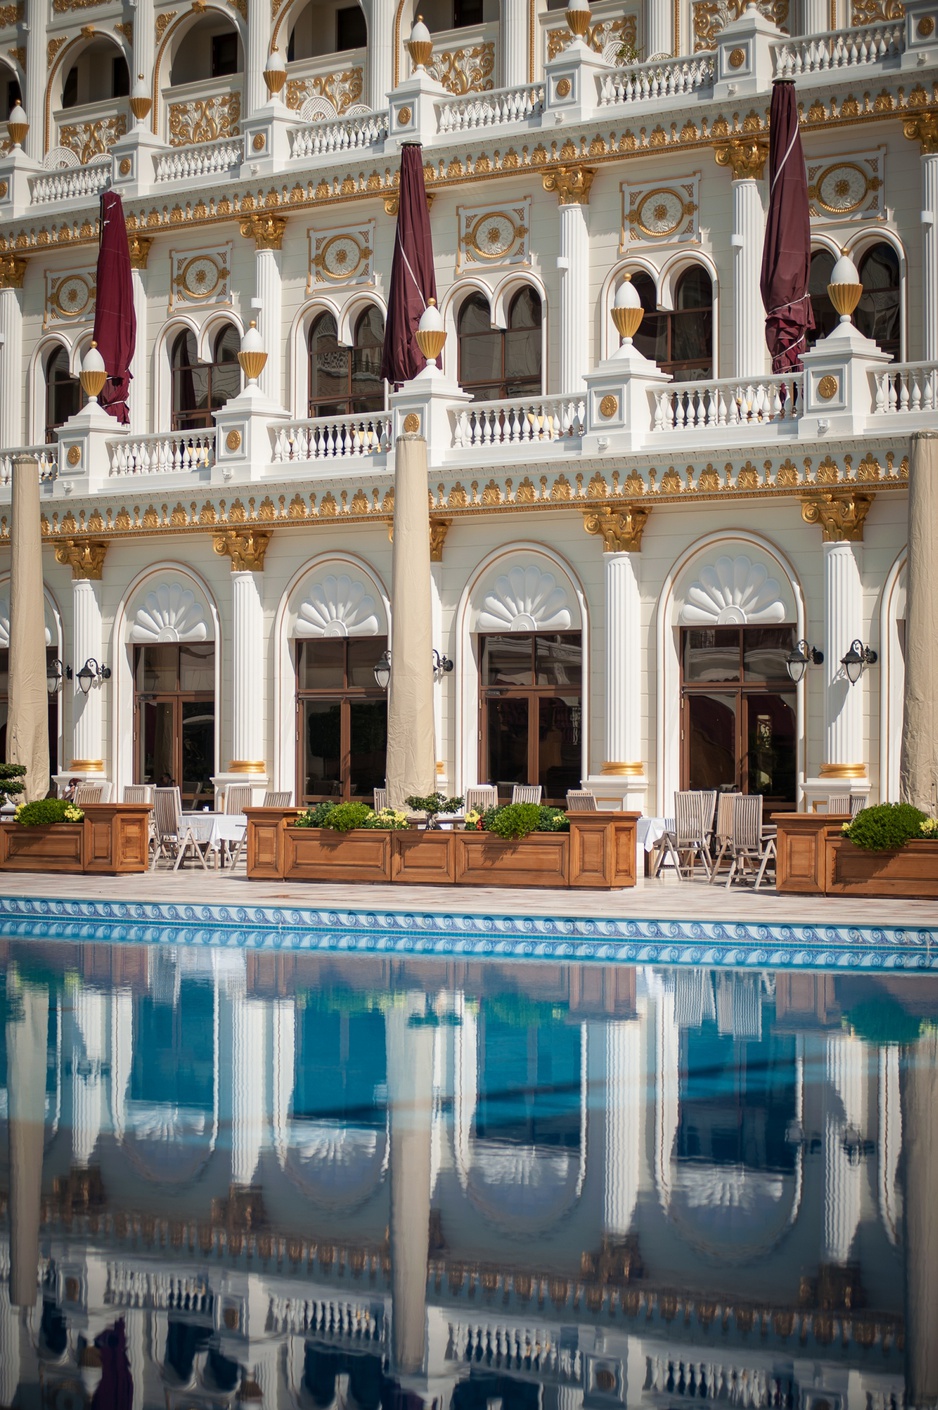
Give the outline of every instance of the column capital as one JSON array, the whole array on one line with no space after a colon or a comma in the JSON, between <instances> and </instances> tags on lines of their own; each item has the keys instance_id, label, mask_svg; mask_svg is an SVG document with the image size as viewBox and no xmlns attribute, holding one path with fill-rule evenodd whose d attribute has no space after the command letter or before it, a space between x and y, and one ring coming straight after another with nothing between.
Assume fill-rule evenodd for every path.
<instances>
[{"instance_id":1,"label":"column capital","mask_svg":"<svg viewBox=\"0 0 938 1410\"><path fill-rule=\"evenodd\" d=\"M430 522L430 562L442 562L444 546L449 529L453 522L451 518L431 517Z\"/></svg>"},{"instance_id":2,"label":"column capital","mask_svg":"<svg viewBox=\"0 0 938 1410\"><path fill-rule=\"evenodd\" d=\"M247 219L241 222L240 231L243 237L254 239L256 250L281 250L287 223L286 217L272 215L265 212L255 212Z\"/></svg>"},{"instance_id":3,"label":"column capital","mask_svg":"<svg viewBox=\"0 0 938 1410\"><path fill-rule=\"evenodd\" d=\"M9 253L0 257L0 288L22 289L28 261L13 254Z\"/></svg>"},{"instance_id":4,"label":"column capital","mask_svg":"<svg viewBox=\"0 0 938 1410\"><path fill-rule=\"evenodd\" d=\"M604 553L616 553L623 552L636 553L641 551L643 533L651 508L628 503L623 509L614 509L607 505L583 511L585 529L588 534L602 536Z\"/></svg>"},{"instance_id":5,"label":"column capital","mask_svg":"<svg viewBox=\"0 0 938 1410\"><path fill-rule=\"evenodd\" d=\"M140 270L146 269L151 248L153 244L153 237L145 237L131 231L128 236L128 243L131 267Z\"/></svg>"},{"instance_id":6,"label":"column capital","mask_svg":"<svg viewBox=\"0 0 938 1410\"><path fill-rule=\"evenodd\" d=\"M55 546L55 559L61 565L71 567L73 581L80 580L101 581L103 574L103 567L109 544L104 540L70 538Z\"/></svg>"},{"instance_id":7,"label":"column capital","mask_svg":"<svg viewBox=\"0 0 938 1410\"><path fill-rule=\"evenodd\" d=\"M556 192L560 206L573 205L588 205L592 183L597 169L582 165L558 167L543 174L543 189L547 192Z\"/></svg>"},{"instance_id":8,"label":"column capital","mask_svg":"<svg viewBox=\"0 0 938 1410\"><path fill-rule=\"evenodd\" d=\"M760 136L750 135L714 145L714 159L719 166L731 167L733 180L751 179L762 180L769 149L768 139Z\"/></svg>"},{"instance_id":9,"label":"column capital","mask_svg":"<svg viewBox=\"0 0 938 1410\"><path fill-rule=\"evenodd\" d=\"M231 572L243 571L263 572L266 552L272 537L272 530L244 529L246 530L229 530L212 538L214 551L221 556L226 554L231 558Z\"/></svg>"},{"instance_id":10,"label":"column capital","mask_svg":"<svg viewBox=\"0 0 938 1410\"><path fill-rule=\"evenodd\" d=\"M938 154L938 113L931 111L919 113L904 120L903 125L904 136L911 141L919 141L921 145L921 152L922 156Z\"/></svg>"},{"instance_id":11,"label":"column capital","mask_svg":"<svg viewBox=\"0 0 938 1410\"><path fill-rule=\"evenodd\" d=\"M822 529L824 542L863 542L864 523L874 498L872 494L847 492L842 494L829 493L808 497L802 500L802 518L806 524L819 524Z\"/></svg>"}]
</instances>

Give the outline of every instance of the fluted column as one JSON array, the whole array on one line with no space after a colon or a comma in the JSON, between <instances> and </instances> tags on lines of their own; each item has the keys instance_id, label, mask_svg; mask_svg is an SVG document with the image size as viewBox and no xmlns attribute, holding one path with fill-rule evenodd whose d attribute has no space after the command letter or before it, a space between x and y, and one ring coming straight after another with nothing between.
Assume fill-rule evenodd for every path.
<instances>
[{"instance_id":1,"label":"fluted column","mask_svg":"<svg viewBox=\"0 0 938 1410\"><path fill-rule=\"evenodd\" d=\"M20 1003L16 1007L8 1004L6 1030L9 1117L8 1122L9 1165L10 1299L15 1306L33 1308L37 1297L40 1211L44 1134L44 1117L49 989L31 984L21 985L12 975L8 981L8 999L19 991Z\"/></svg>"},{"instance_id":2,"label":"fluted column","mask_svg":"<svg viewBox=\"0 0 938 1410\"><path fill-rule=\"evenodd\" d=\"M25 71L26 87L22 102L31 126L22 147L26 155L40 162L44 154L44 127L43 118L47 73L47 18L52 8L47 0L27 0L26 16L29 26Z\"/></svg>"},{"instance_id":3,"label":"fluted column","mask_svg":"<svg viewBox=\"0 0 938 1410\"><path fill-rule=\"evenodd\" d=\"M262 1002L249 999L241 992L231 995L232 1069L232 1130L231 1134L232 1160L231 1184L244 1188L251 1186L254 1180L263 1144L266 1082L265 1007Z\"/></svg>"},{"instance_id":4,"label":"fluted column","mask_svg":"<svg viewBox=\"0 0 938 1410\"><path fill-rule=\"evenodd\" d=\"M23 425L23 339L22 290L27 261L8 254L0 262L0 337L4 341L0 353L0 448L6 449L24 444Z\"/></svg>"},{"instance_id":5,"label":"fluted column","mask_svg":"<svg viewBox=\"0 0 938 1410\"><path fill-rule=\"evenodd\" d=\"M920 143L922 175L922 254L919 291L923 313L923 325L921 358L930 361L938 359L938 113L925 113L910 117L902 124L905 136ZM916 355L910 351L907 356Z\"/></svg>"},{"instance_id":6,"label":"fluted column","mask_svg":"<svg viewBox=\"0 0 938 1410\"><path fill-rule=\"evenodd\" d=\"M71 663L73 671L72 690L72 742L69 772L99 774L104 772L102 721L104 683L99 677L93 680L87 693L82 690L78 677L85 662L90 660L102 665L102 628L101 583L107 544L101 540L71 539L56 547L55 554L57 562L71 567L73 587L73 613Z\"/></svg>"},{"instance_id":7,"label":"fluted column","mask_svg":"<svg viewBox=\"0 0 938 1410\"><path fill-rule=\"evenodd\" d=\"M862 1193L865 1175L858 1148L865 1133L865 1046L859 1039L840 1033L828 1035L826 1056L827 1110L825 1121L825 1140L824 1235L823 1262L842 1266L848 1262L860 1220Z\"/></svg>"},{"instance_id":8,"label":"fluted column","mask_svg":"<svg viewBox=\"0 0 938 1410\"><path fill-rule=\"evenodd\" d=\"M283 339L281 327L282 301L281 248L287 220L283 217L256 214L242 225L242 232L255 240L255 296L260 305L256 312L258 329L268 355L265 366L258 378L258 384L263 394L279 405L283 403L282 368Z\"/></svg>"},{"instance_id":9,"label":"fluted column","mask_svg":"<svg viewBox=\"0 0 938 1410\"><path fill-rule=\"evenodd\" d=\"M144 435L151 429L147 409L148 391L147 358L148 349L147 326L148 305L144 277L153 239L132 233L128 239L132 271L133 302L136 319L136 340L130 368L132 376L129 393L130 429L134 435ZM138 10L135 23L139 27L142 19Z\"/></svg>"},{"instance_id":10,"label":"fluted column","mask_svg":"<svg viewBox=\"0 0 938 1410\"><path fill-rule=\"evenodd\" d=\"M670 56L675 53L674 16L673 6L660 0L645 0L644 15L644 31L643 58L648 59L663 55Z\"/></svg>"},{"instance_id":11,"label":"fluted column","mask_svg":"<svg viewBox=\"0 0 938 1410\"><path fill-rule=\"evenodd\" d=\"M388 94L394 86L394 15L396 7L385 3L381 0L360 0L366 17L368 40L365 79L365 101L372 110L381 110L388 108Z\"/></svg>"},{"instance_id":12,"label":"fluted column","mask_svg":"<svg viewBox=\"0 0 938 1410\"><path fill-rule=\"evenodd\" d=\"M76 1041L73 1046L72 1077L72 1149L74 1166L86 1169L91 1162L102 1128L104 1117L104 1076L107 1046L107 1006L104 993L83 986L76 992L73 1002L73 1019Z\"/></svg>"},{"instance_id":13,"label":"fluted column","mask_svg":"<svg viewBox=\"0 0 938 1410\"><path fill-rule=\"evenodd\" d=\"M543 180L544 190L556 191L560 205L560 254L558 259L561 281L559 344L560 350L560 390L562 394L582 394L584 390L583 377L591 366L590 344L591 306L589 294L589 236L586 212L595 169L582 166L556 169L545 174Z\"/></svg>"},{"instance_id":14,"label":"fluted column","mask_svg":"<svg viewBox=\"0 0 938 1410\"><path fill-rule=\"evenodd\" d=\"M155 30L154 0L135 0L133 12L133 33L132 37L133 57L133 69L130 76L131 92L139 74L148 85L152 84L152 73L155 56L154 44Z\"/></svg>"},{"instance_id":15,"label":"fluted column","mask_svg":"<svg viewBox=\"0 0 938 1410\"><path fill-rule=\"evenodd\" d=\"M271 41L271 7L267 0L248 0L248 32L245 59L245 91L246 117L251 119L268 100L268 93L263 74L267 64Z\"/></svg>"},{"instance_id":16,"label":"fluted column","mask_svg":"<svg viewBox=\"0 0 938 1410\"><path fill-rule=\"evenodd\" d=\"M390 1134L390 1230L393 1352L392 1371L397 1376L419 1376L424 1370L427 1345L426 1289L429 1249L429 1235L434 1028L424 1022L411 1026L409 1019L423 1017L424 995L407 995L407 1006L390 1009L386 1016L387 1076Z\"/></svg>"},{"instance_id":17,"label":"fluted column","mask_svg":"<svg viewBox=\"0 0 938 1410\"><path fill-rule=\"evenodd\" d=\"M264 626L260 576L271 535L271 531L249 530L242 532L232 530L214 538L215 552L230 556L232 573L232 631L231 760L228 767L228 774L258 777L265 774L265 675Z\"/></svg>"},{"instance_id":18,"label":"fluted column","mask_svg":"<svg viewBox=\"0 0 938 1410\"><path fill-rule=\"evenodd\" d=\"M529 5L522 3L501 5L499 25L499 43L501 51L501 84L505 87L517 87L533 81L531 69L531 43L529 35Z\"/></svg>"},{"instance_id":19,"label":"fluted column","mask_svg":"<svg viewBox=\"0 0 938 1410\"><path fill-rule=\"evenodd\" d=\"M642 1028L637 1020L605 1023L606 1108L604 1165L605 1175L603 1220L604 1232L614 1236L624 1236L630 1229L639 1192L642 1135L644 1118L645 1077L643 1069Z\"/></svg>"},{"instance_id":20,"label":"fluted column","mask_svg":"<svg viewBox=\"0 0 938 1410\"><path fill-rule=\"evenodd\" d=\"M765 140L751 139L734 139L715 149L716 163L730 168L733 176L733 227L731 242L734 252L734 376L759 377L766 373L767 349L765 334L765 316L760 293L761 262L765 228L762 179L769 148Z\"/></svg>"},{"instance_id":21,"label":"fluted column","mask_svg":"<svg viewBox=\"0 0 938 1410\"><path fill-rule=\"evenodd\" d=\"M805 34L817 34L826 33L831 27L831 19L830 0L802 0L803 23L801 32Z\"/></svg>"}]
</instances>

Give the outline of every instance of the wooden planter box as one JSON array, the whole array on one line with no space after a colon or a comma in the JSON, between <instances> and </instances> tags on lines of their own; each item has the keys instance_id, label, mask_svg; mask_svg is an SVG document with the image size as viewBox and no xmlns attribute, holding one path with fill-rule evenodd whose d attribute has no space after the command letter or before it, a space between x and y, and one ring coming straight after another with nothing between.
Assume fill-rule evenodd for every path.
<instances>
[{"instance_id":1,"label":"wooden planter box","mask_svg":"<svg viewBox=\"0 0 938 1410\"><path fill-rule=\"evenodd\" d=\"M372 882L391 882L391 831L381 829L355 829L346 833L339 833L326 829L288 827L284 828L284 880Z\"/></svg>"},{"instance_id":2,"label":"wooden planter box","mask_svg":"<svg viewBox=\"0 0 938 1410\"><path fill-rule=\"evenodd\" d=\"M455 880L455 834L448 830L419 830L411 828L391 833L391 880L412 884L452 884Z\"/></svg>"},{"instance_id":3,"label":"wooden planter box","mask_svg":"<svg viewBox=\"0 0 938 1410\"><path fill-rule=\"evenodd\" d=\"M522 839L509 841L487 832L462 831L454 834L455 850L455 882L462 885L505 886L533 888L547 887L564 888L568 886L569 835L562 833L533 833Z\"/></svg>"},{"instance_id":4,"label":"wooden planter box","mask_svg":"<svg viewBox=\"0 0 938 1410\"><path fill-rule=\"evenodd\" d=\"M636 886L636 831L639 812L625 812L611 813L597 812L593 813L568 813L570 824L568 885L575 888L618 889Z\"/></svg>"},{"instance_id":5,"label":"wooden planter box","mask_svg":"<svg viewBox=\"0 0 938 1410\"><path fill-rule=\"evenodd\" d=\"M37 872L122 874L146 872L148 864L148 822L151 804L91 804L84 807L85 818L82 823L59 823L35 827L23 827L14 822L0 824L0 870Z\"/></svg>"},{"instance_id":6,"label":"wooden planter box","mask_svg":"<svg viewBox=\"0 0 938 1410\"><path fill-rule=\"evenodd\" d=\"M875 852L855 847L848 839L829 836L826 842L826 894L911 899L938 899L938 840L912 841L896 851Z\"/></svg>"},{"instance_id":7,"label":"wooden planter box","mask_svg":"<svg viewBox=\"0 0 938 1410\"><path fill-rule=\"evenodd\" d=\"M247 820L247 872L249 879L282 879L284 874L285 829L303 811L296 808L276 808L250 807L245 809Z\"/></svg>"},{"instance_id":8,"label":"wooden planter box","mask_svg":"<svg viewBox=\"0 0 938 1410\"><path fill-rule=\"evenodd\" d=\"M826 894L827 865L826 846L828 837L840 834L843 822L849 821L849 815L838 816L821 813L785 813L773 814L771 821L777 825L777 852L776 891L799 894Z\"/></svg>"}]
</instances>

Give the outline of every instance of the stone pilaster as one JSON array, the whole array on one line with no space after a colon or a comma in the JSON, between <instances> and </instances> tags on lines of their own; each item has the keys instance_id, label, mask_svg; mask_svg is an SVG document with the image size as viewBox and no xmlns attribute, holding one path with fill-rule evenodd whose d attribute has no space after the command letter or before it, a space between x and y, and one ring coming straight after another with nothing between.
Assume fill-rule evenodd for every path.
<instances>
[{"instance_id":1,"label":"stone pilaster","mask_svg":"<svg viewBox=\"0 0 938 1410\"><path fill-rule=\"evenodd\" d=\"M629 1233L639 1192L641 1169L641 1138L644 1125L645 1079L643 1057L642 1029L638 1020L604 1023L606 1104L604 1152L603 1232L610 1237L623 1236Z\"/></svg>"},{"instance_id":2,"label":"stone pilaster","mask_svg":"<svg viewBox=\"0 0 938 1410\"><path fill-rule=\"evenodd\" d=\"M264 756L265 720L262 703L266 696L263 685L265 655L263 612L260 575L263 571L266 551L272 535L270 530L229 530L215 537L212 543L217 554L230 556L232 573L232 636L231 759L227 771L215 780L217 788L233 782L248 782L260 787L266 784L267 772Z\"/></svg>"},{"instance_id":3,"label":"stone pilaster","mask_svg":"<svg viewBox=\"0 0 938 1410\"><path fill-rule=\"evenodd\" d=\"M762 180L769 144L763 139L748 137L734 139L715 148L715 160L732 171L733 221L731 244L734 250L734 375L740 377L762 377L767 370L767 349L765 337L765 317L760 294L761 260L765 229Z\"/></svg>"},{"instance_id":4,"label":"stone pilaster","mask_svg":"<svg viewBox=\"0 0 938 1410\"><path fill-rule=\"evenodd\" d=\"M266 364L258 379L258 385L262 393L279 405L282 401L282 355L283 339L281 329L282 299L282 243L287 223L285 218L264 214L255 214L241 225L241 234L255 241L255 297L259 303L257 323L268 357Z\"/></svg>"},{"instance_id":5,"label":"stone pilaster","mask_svg":"<svg viewBox=\"0 0 938 1410\"><path fill-rule=\"evenodd\" d=\"M0 260L0 336L4 340L0 351L0 447L6 449L23 444L22 330L23 326L22 291L27 261L8 254Z\"/></svg>"},{"instance_id":6,"label":"stone pilaster","mask_svg":"<svg viewBox=\"0 0 938 1410\"><path fill-rule=\"evenodd\" d=\"M532 81L533 75L529 76L531 44L529 34L530 6L517 2L502 7L499 28L499 45L501 52L501 86L506 87L517 87Z\"/></svg>"},{"instance_id":7,"label":"stone pilaster","mask_svg":"<svg viewBox=\"0 0 938 1410\"><path fill-rule=\"evenodd\" d=\"M130 426L132 433L139 435L145 434L148 428L147 405L148 376L147 371L147 351L148 347L147 328L148 305L143 274L146 268L153 239L133 234L129 238L133 295L137 332L131 367L132 378L129 394Z\"/></svg>"},{"instance_id":8,"label":"stone pilaster","mask_svg":"<svg viewBox=\"0 0 938 1410\"><path fill-rule=\"evenodd\" d=\"M47 0L27 0L26 15L29 27L25 70L26 88L22 101L31 125L23 145L26 155L36 161L41 161L44 155L44 131L43 114L46 92L47 70L47 20L52 8Z\"/></svg>"},{"instance_id":9,"label":"stone pilaster","mask_svg":"<svg viewBox=\"0 0 938 1410\"><path fill-rule=\"evenodd\" d=\"M560 329L560 389L563 394L581 394L584 390L582 379L591 366L590 352L589 236L586 212L595 170L585 166L559 167L544 174L543 183L545 191L557 193L560 206L560 253L558 262L561 278Z\"/></svg>"},{"instance_id":10,"label":"stone pilaster","mask_svg":"<svg viewBox=\"0 0 938 1410\"><path fill-rule=\"evenodd\" d=\"M387 105L388 95L394 85L394 13L396 7L387 5L381 0L361 0L367 23L368 39L368 59L365 69L366 94L365 101L372 110L379 111Z\"/></svg>"},{"instance_id":11,"label":"stone pilaster","mask_svg":"<svg viewBox=\"0 0 938 1410\"><path fill-rule=\"evenodd\" d=\"M57 563L71 568L73 590L72 667L72 739L71 760L67 772L69 776L85 775L100 781L105 771L102 728L104 683L100 677L93 680L87 693L82 690L78 679L79 671L89 659L102 665L102 627L101 582L108 545L105 541L90 539L70 539L56 546L55 555Z\"/></svg>"},{"instance_id":12,"label":"stone pilaster","mask_svg":"<svg viewBox=\"0 0 938 1410\"><path fill-rule=\"evenodd\" d=\"M646 0L644 11L644 32L645 36L644 57L650 59L660 56L672 56L675 52L674 13L673 6L660 0Z\"/></svg>"},{"instance_id":13,"label":"stone pilaster","mask_svg":"<svg viewBox=\"0 0 938 1410\"><path fill-rule=\"evenodd\" d=\"M271 42L271 6L268 0L248 0L248 18L245 63L245 93L246 117L252 118L268 100L268 93L263 74L266 68Z\"/></svg>"},{"instance_id":14,"label":"stone pilaster","mask_svg":"<svg viewBox=\"0 0 938 1410\"><path fill-rule=\"evenodd\" d=\"M921 357L930 361L938 359L938 114L929 111L907 119L903 126L905 137L920 142L922 177L922 256L920 289L923 311L923 341Z\"/></svg>"}]
</instances>

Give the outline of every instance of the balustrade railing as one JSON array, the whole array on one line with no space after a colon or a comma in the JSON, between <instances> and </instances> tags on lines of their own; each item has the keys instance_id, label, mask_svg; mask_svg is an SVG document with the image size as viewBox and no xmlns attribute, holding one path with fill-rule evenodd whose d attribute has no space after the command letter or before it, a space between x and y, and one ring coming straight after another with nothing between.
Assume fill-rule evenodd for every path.
<instances>
[{"instance_id":1,"label":"balustrade railing","mask_svg":"<svg viewBox=\"0 0 938 1410\"><path fill-rule=\"evenodd\" d=\"M446 1357L451 1361L481 1362L489 1369L522 1371L548 1379L575 1384L581 1380L583 1365L579 1349L562 1347L557 1336L548 1329L535 1326L513 1327L500 1324L468 1324L450 1323Z\"/></svg>"},{"instance_id":2,"label":"balustrade railing","mask_svg":"<svg viewBox=\"0 0 938 1410\"><path fill-rule=\"evenodd\" d=\"M155 166L155 179L157 183L181 180L196 177L213 177L239 168L243 160L243 136L237 135L193 145L172 148L157 159Z\"/></svg>"},{"instance_id":3,"label":"balustrade railing","mask_svg":"<svg viewBox=\"0 0 938 1410\"><path fill-rule=\"evenodd\" d=\"M104 157L84 166L66 167L45 172L29 177L30 198L33 205L46 204L62 201L74 201L98 195L108 186L111 174L111 158Z\"/></svg>"},{"instance_id":4,"label":"balustrade railing","mask_svg":"<svg viewBox=\"0 0 938 1410\"><path fill-rule=\"evenodd\" d=\"M586 410L583 398L576 396L562 397L519 398L510 400L473 403L454 412L453 447L459 448L552 442L581 437L585 429Z\"/></svg>"},{"instance_id":5,"label":"balustrade railing","mask_svg":"<svg viewBox=\"0 0 938 1410\"><path fill-rule=\"evenodd\" d=\"M896 413L934 412L938 406L938 362L920 363L891 364L882 370L874 373L874 397L873 414L877 416Z\"/></svg>"},{"instance_id":6,"label":"balustrade railing","mask_svg":"<svg viewBox=\"0 0 938 1410\"><path fill-rule=\"evenodd\" d=\"M545 90L542 82L522 86L471 93L451 99L440 100L436 105L438 132L442 134L467 131L525 121L542 114L544 106Z\"/></svg>"},{"instance_id":7,"label":"balustrade railing","mask_svg":"<svg viewBox=\"0 0 938 1410\"><path fill-rule=\"evenodd\" d=\"M784 421L795 422L800 414L802 391L800 373L792 376L776 376L757 379L727 379L674 383L655 395L654 431L664 431L761 424Z\"/></svg>"},{"instance_id":8,"label":"balustrade railing","mask_svg":"<svg viewBox=\"0 0 938 1410\"><path fill-rule=\"evenodd\" d=\"M904 21L788 39L773 46L775 78L795 78L810 74L857 67L900 57L904 49L905 33Z\"/></svg>"},{"instance_id":9,"label":"balustrade railing","mask_svg":"<svg viewBox=\"0 0 938 1410\"><path fill-rule=\"evenodd\" d=\"M289 136L291 157L304 159L312 157L350 150L368 149L383 142L389 130L389 113L385 110L304 125L291 129Z\"/></svg>"},{"instance_id":10,"label":"balustrade railing","mask_svg":"<svg viewBox=\"0 0 938 1410\"><path fill-rule=\"evenodd\" d=\"M314 1335L338 1343L382 1343L386 1325L383 1307L379 1304L366 1305L349 1301L270 1297L267 1327L276 1334L290 1333L304 1335Z\"/></svg>"},{"instance_id":11,"label":"balustrade railing","mask_svg":"<svg viewBox=\"0 0 938 1410\"><path fill-rule=\"evenodd\" d=\"M0 484L7 485L11 482L13 463L19 457L34 458L38 464L40 481L55 481L58 473L58 449L56 445L42 445L9 448L0 453Z\"/></svg>"},{"instance_id":12,"label":"balustrade railing","mask_svg":"<svg viewBox=\"0 0 938 1410\"><path fill-rule=\"evenodd\" d=\"M617 69L601 78L599 101L601 107L682 96L712 87L716 63L712 54L703 54L688 58L653 62Z\"/></svg>"},{"instance_id":13,"label":"balustrade railing","mask_svg":"<svg viewBox=\"0 0 938 1410\"><path fill-rule=\"evenodd\" d=\"M212 1314L214 1297L207 1283L201 1277L179 1276L154 1270L143 1271L126 1267L118 1263L108 1263L107 1268L107 1301L115 1306L180 1311L207 1316Z\"/></svg>"},{"instance_id":14,"label":"balustrade railing","mask_svg":"<svg viewBox=\"0 0 938 1410\"><path fill-rule=\"evenodd\" d=\"M215 462L215 429L206 429L137 438L108 440L109 475L113 477L173 473L184 473L208 468Z\"/></svg>"},{"instance_id":15,"label":"balustrade railing","mask_svg":"<svg viewBox=\"0 0 938 1410\"><path fill-rule=\"evenodd\" d=\"M363 457L386 452L391 449L392 420L389 413L379 412L335 417L315 418L278 424L272 427L272 459L274 463L328 459Z\"/></svg>"},{"instance_id":16,"label":"balustrade railing","mask_svg":"<svg viewBox=\"0 0 938 1410\"><path fill-rule=\"evenodd\" d=\"M695 1362L650 1355L646 1360L645 1390L668 1397L697 1397L724 1402L752 1410L789 1410L793 1402L794 1387L790 1377L780 1377L763 1370L751 1370L707 1361Z\"/></svg>"}]
</instances>

